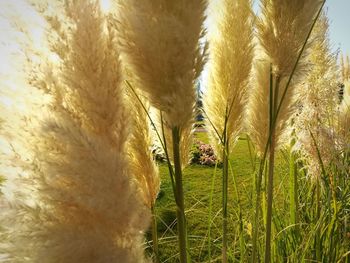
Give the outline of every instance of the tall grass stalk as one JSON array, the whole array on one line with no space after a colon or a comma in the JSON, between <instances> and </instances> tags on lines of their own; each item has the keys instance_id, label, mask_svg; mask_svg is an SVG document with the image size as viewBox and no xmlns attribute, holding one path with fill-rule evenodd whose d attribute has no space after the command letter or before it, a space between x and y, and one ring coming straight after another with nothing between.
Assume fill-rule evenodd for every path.
<instances>
[{"instance_id":1,"label":"tall grass stalk","mask_svg":"<svg viewBox=\"0 0 350 263\"><path fill-rule=\"evenodd\" d=\"M227 132L227 123L228 117L226 113L225 119L224 130L222 138L223 138L223 166L222 187L222 206L223 210L222 227L223 236L222 241L222 262L225 263L227 262L227 246L228 242L227 237L227 216L228 188L228 173L229 165L228 167L229 161L229 140Z\"/></svg>"},{"instance_id":2,"label":"tall grass stalk","mask_svg":"<svg viewBox=\"0 0 350 263\"><path fill-rule=\"evenodd\" d=\"M212 178L211 187L210 197L209 201L209 205L208 222L208 255L209 263L211 263L211 234L212 216L213 197L214 193L215 181L217 169L218 162L216 162Z\"/></svg>"},{"instance_id":3,"label":"tall grass stalk","mask_svg":"<svg viewBox=\"0 0 350 263\"><path fill-rule=\"evenodd\" d=\"M290 212L290 224L295 225L297 228L298 220L298 169L296 161L296 156L294 152L293 153L293 148L295 144L295 138L292 138L290 146L289 159L289 190Z\"/></svg>"},{"instance_id":4,"label":"tall grass stalk","mask_svg":"<svg viewBox=\"0 0 350 263\"><path fill-rule=\"evenodd\" d=\"M261 206L260 208L261 200L261 188L263 176L263 170L267 167L265 162L267 153L268 145L268 143L265 148L265 151L263 157L260 161L260 165L259 170L257 175L256 186L256 200L255 207L254 224L252 253L252 263L256 262L257 254L257 238L259 230L259 224L260 212ZM270 98L269 101L270 101L270 105L269 112L270 120L272 120L272 112L273 106L272 108L273 94L273 77L271 65L270 66L269 88L270 92L269 93ZM272 135L271 131L272 125L272 123L270 123L270 135ZM265 221L265 216L264 219Z\"/></svg>"},{"instance_id":5,"label":"tall grass stalk","mask_svg":"<svg viewBox=\"0 0 350 263\"><path fill-rule=\"evenodd\" d=\"M274 78L272 72L270 75L270 101L269 105L270 119L269 132L271 135L271 139L269 147L269 158L268 169L267 202L266 229L265 252L265 263L269 263L271 260L271 236L272 214L273 192L274 171L275 161L275 148L276 144L275 135L275 130L273 127L273 120L275 119L276 107L278 99L279 84L280 84L278 76Z\"/></svg>"},{"instance_id":6,"label":"tall grass stalk","mask_svg":"<svg viewBox=\"0 0 350 263\"><path fill-rule=\"evenodd\" d=\"M125 80L125 82L126 86L130 89L135 96L137 100L141 105L147 116L153 128L156 133L157 138L160 143L163 150L165 154L167 162L169 173L172 185L173 192L175 192L175 186L174 171L172 166L171 165L170 158L168 153L166 141L164 135L164 129L162 117L162 115L160 112L161 123L162 137L155 123L149 113L146 107L137 93L134 88L128 80Z\"/></svg>"},{"instance_id":7,"label":"tall grass stalk","mask_svg":"<svg viewBox=\"0 0 350 263\"><path fill-rule=\"evenodd\" d=\"M188 262L187 240L182 179L182 165L187 154L187 147L190 143L190 133L194 117L195 92L194 85L201 72L206 61L206 47L199 42L204 35L203 23L205 19L204 15L207 4L207 0L183 0L175 1L161 0L157 1L149 0L142 1L134 0L124 1L114 0L118 8L115 13L118 22L114 24L118 30L120 47L122 51L122 58L135 76L138 85L152 105L162 113L163 146L167 152L167 146L172 155L166 154L170 173L177 210L180 262L183 263ZM171 167L170 159L175 166Z\"/></svg>"},{"instance_id":8,"label":"tall grass stalk","mask_svg":"<svg viewBox=\"0 0 350 263\"><path fill-rule=\"evenodd\" d=\"M177 210L176 212L177 216L178 235L178 239L180 251L180 262L184 263L186 262L190 262L190 258L187 249L187 232L185 212L184 199L182 172L180 152L180 131L179 127L174 127L172 130L173 152L173 159L175 171L175 187L176 185L175 191Z\"/></svg>"},{"instance_id":9,"label":"tall grass stalk","mask_svg":"<svg viewBox=\"0 0 350 263\"><path fill-rule=\"evenodd\" d=\"M226 111L224 122L224 127L223 134L220 135L217 129L212 122L204 109L203 110L211 127L214 131L218 137L222 146L223 169L222 180L222 208L223 212L222 221L222 231L223 235L222 240L222 262L227 262L227 242L228 244L227 235L227 217L228 211L227 213L228 191L228 182L229 160L229 143L227 131L228 114L227 106Z\"/></svg>"},{"instance_id":10,"label":"tall grass stalk","mask_svg":"<svg viewBox=\"0 0 350 263\"><path fill-rule=\"evenodd\" d=\"M152 218L152 245L154 256L154 262L156 263L160 263L159 251L158 240L158 233L157 222L157 218L156 211L154 203L151 208Z\"/></svg>"},{"instance_id":11,"label":"tall grass stalk","mask_svg":"<svg viewBox=\"0 0 350 263\"><path fill-rule=\"evenodd\" d=\"M163 149L166 156L168 167L173 189L175 202L176 202L177 208L176 212L178 225L178 238L180 253L180 258L181 262L190 262L190 258L187 247L187 232L185 212L184 199L183 187L182 178L182 170L180 152L180 130L177 126L172 129L173 157L174 169L171 165L171 162L169 156L166 143L164 127L163 122L162 113L160 113L160 118L162 133L162 137L158 130L147 109L132 86L130 82L126 80L125 82L134 94L139 102L142 106L146 113L155 131ZM156 257L158 261L158 243L154 243L153 242ZM156 237L156 233L152 232L153 236L153 241L157 242L158 238Z\"/></svg>"},{"instance_id":12,"label":"tall grass stalk","mask_svg":"<svg viewBox=\"0 0 350 263\"><path fill-rule=\"evenodd\" d=\"M176 189L175 178L174 173L175 173L171 163L168 151L167 144L165 136L162 113L160 111L161 133L161 135L157 127L149 113L147 108L142 100L132 85L128 80L124 80L126 85L132 92L144 111L148 118L152 126L156 133L158 140L161 144L161 146L165 154L167 162L168 168L175 200L177 204L177 200ZM151 207L152 215L152 230L153 250L154 254L156 263L160 261L159 255L158 242L157 227L157 223L155 209L155 204L153 203Z\"/></svg>"},{"instance_id":13,"label":"tall grass stalk","mask_svg":"<svg viewBox=\"0 0 350 263\"><path fill-rule=\"evenodd\" d=\"M227 220L228 212L227 208L228 202L228 179L229 171L230 169L233 179L234 183L235 197L237 201L239 208L239 213L238 217L239 221L239 234L241 253L241 262L243 259L245 247L244 249L243 225L242 210L237 189L237 186L233 172L232 166L229 159L229 150L230 146L229 139L227 132L228 117L230 114L230 110L232 109L233 103L231 103L230 108L225 115L224 127L224 131L222 135L220 135L217 129L212 122L209 117L206 113L204 109L202 109L203 113L205 114L209 124L211 125L211 127L216 134L222 146L223 171L222 182L222 208L223 212L222 227L223 236L222 255L222 261L226 263L228 259L227 255L228 253L227 246L228 242L227 235Z\"/></svg>"},{"instance_id":14,"label":"tall grass stalk","mask_svg":"<svg viewBox=\"0 0 350 263\"><path fill-rule=\"evenodd\" d=\"M229 155L242 130L245 110L248 97L248 85L253 56L253 22L252 1L248 0L222 0L218 4L213 2L209 7L209 18L215 21L208 28L210 59L208 86L207 92L204 98L204 106L207 116L210 120L208 124L211 143L214 147L223 163L222 188L222 262L226 263L228 260L228 217L228 187L229 165Z\"/></svg>"},{"instance_id":15,"label":"tall grass stalk","mask_svg":"<svg viewBox=\"0 0 350 263\"><path fill-rule=\"evenodd\" d=\"M243 225L242 210L237 189L237 186L233 172L232 166L229 159L230 158L229 153L230 144L228 135L227 130L228 117L230 114L230 110L232 109L233 103L231 103L230 108L225 115L224 127L224 131L222 135L219 134L217 129L212 122L209 117L203 108L203 112L206 116L209 123L211 127L216 134L222 146L223 171L222 182L222 208L223 212L222 227L223 236L222 255L222 261L226 263L228 259L227 255L228 253L227 246L228 242L227 235L227 220L228 212L227 208L228 202L228 176L230 171L232 175L234 183L235 197L237 201L239 208L239 213L238 217L239 221L239 234L241 258L240 257L241 262L243 259L245 247L244 243L243 230Z\"/></svg>"},{"instance_id":16,"label":"tall grass stalk","mask_svg":"<svg viewBox=\"0 0 350 263\"><path fill-rule=\"evenodd\" d=\"M229 168L232 176L234 191L235 196L233 197L237 200L238 210L238 217L239 231L239 235L240 255L240 262L243 262L246 249L245 247L244 234L244 225L242 211L242 207L240 198L238 193L237 184L236 178L234 174L232 165L229 159L228 161Z\"/></svg>"},{"instance_id":17,"label":"tall grass stalk","mask_svg":"<svg viewBox=\"0 0 350 263\"><path fill-rule=\"evenodd\" d=\"M300 60L301 60L303 53L307 46L310 37L314 27L320 15L325 4L326 0L323 0L315 17L313 21L303 44L299 52L290 74L287 81L281 97L277 106L272 120L269 132L268 137L260 163L260 166L258 174L257 187L257 194L254 224L256 228L258 226L260 195L262 174L265 160L266 160L268 150L270 149L270 155L271 153L271 145L274 146L274 134L276 127L277 119L282 109L282 106L285 99L289 90L293 77L296 72ZM254 229L253 239L252 258L252 262L256 262L257 250L257 229ZM266 248L265 259L266 262L270 262L270 252L266 249L272 246L266 242L267 248ZM272 175L268 176L273 178L273 169L271 169L271 174ZM265 238L271 240L270 236ZM268 204L272 209L272 204ZM270 157L270 163L273 158ZM272 202L272 197L269 201ZM266 231L267 234L270 231ZM271 87L271 80L270 85ZM273 196L270 194L271 197Z\"/></svg>"}]
</instances>

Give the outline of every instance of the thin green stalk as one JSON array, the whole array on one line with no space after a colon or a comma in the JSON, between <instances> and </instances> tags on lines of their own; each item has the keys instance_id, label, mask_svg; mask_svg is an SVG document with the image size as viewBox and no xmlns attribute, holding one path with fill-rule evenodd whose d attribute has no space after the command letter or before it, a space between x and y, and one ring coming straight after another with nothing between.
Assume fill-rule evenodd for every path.
<instances>
[{"instance_id":1,"label":"thin green stalk","mask_svg":"<svg viewBox=\"0 0 350 263\"><path fill-rule=\"evenodd\" d=\"M318 225L316 230L315 237L315 242L316 260L319 262L321 262L321 225ZM319 220L321 215L320 198L320 185L319 180L316 180L316 216L315 220L317 221Z\"/></svg>"},{"instance_id":2,"label":"thin green stalk","mask_svg":"<svg viewBox=\"0 0 350 263\"><path fill-rule=\"evenodd\" d=\"M162 117L162 113L161 116L161 125L163 137L163 140L161 137L158 130L149 113L146 107L135 90L131 84L128 80L124 80L127 86L132 92L135 96L137 100L141 105L157 135L159 142L160 142L166 156L168 166L169 170L169 173L171 180L173 192L175 193L176 185L175 186L174 175L174 171L171 165L171 164L167 149L166 142L164 135L164 129ZM153 204L151 208L152 216L152 231L153 249L155 256L155 261L156 263L160 262L158 244L157 222L156 219L155 207ZM174 195L175 197L175 201L176 199L176 195Z\"/></svg>"},{"instance_id":3,"label":"thin green stalk","mask_svg":"<svg viewBox=\"0 0 350 263\"><path fill-rule=\"evenodd\" d=\"M259 171L257 175L255 176L256 178L256 196L255 209L254 220L253 231L252 250L252 262L255 263L257 259L257 238L259 230L259 223L260 213L261 193L261 189L262 173Z\"/></svg>"},{"instance_id":4,"label":"thin green stalk","mask_svg":"<svg viewBox=\"0 0 350 263\"><path fill-rule=\"evenodd\" d=\"M337 216L337 204L335 192L334 188L333 175L329 173L329 177L331 190L333 202L333 214L331 223L327 225L329 230L328 233L328 237L331 241L331 247L330 251L332 254L332 241L332 237L331 233L334 228L333 229L335 220L336 222ZM315 242L316 250L316 259L319 261L323 260L322 259L321 234L321 227L319 227L316 232ZM317 154L322 173L323 178L327 178L327 175L318 145L316 139L310 129L309 131L311 136L315 147L316 149ZM320 218L321 209L320 202L320 180L316 178L316 196L317 200L316 211L316 219Z\"/></svg>"},{"instance_id":5,"label":"thin green stalk","mask_svg":"<svg viewBox=\"0 0 350 263\"><path fill-rule=\"evenodd\" d=\"M246 248L244 240L244 230L243 219L241 211L240 210L239 217L239 228L240 234L239 232L240 248L240 262L243 263L245 259Z\"/></svg>"},{"instance_id":6,"label":"thin green stalk","mask_svg":"<svg viewBox=\"0 0 350 263\"><path fill-rule=\"evenodd\" d=\"M252 169L255 171L256 167L255 163L256 159L256 155L255 158L253 158L251 146L251 140L248 134L246 135L247 139L247 144L249 152L250 160Z\"/></svg>"},{"instance_id":7,"label":"thin green stalk","mask_svg":"<svg viewBox=\"0 0 350 263\"><path fill-rule=\"evenodd\" d=\"M222 188L222 197L223 217L223 221L222 226L223 234L222 255L222 261L223 263L227 263L227 246L228 242L227 235L227 216L228 188L228 183L229 157L229 141L227 133L227 114L225 117L225 123L223 137L224 142L223 149L223 167Z\"/></svg>"},{"instance_id":8,"label":"thin green stalk","mask_svg":"<svg viewBox=\"0 0 350 263\"><path fill-rule=\"evenodd\" d=\"M220 135L220 134L213 123L212 122L204 109L202 109L202 110L210 124L214 130L219 139L221 144L224 145L224 141L223 140L222 135Z\"/></svg>"},{"instance_id":9,"label":"thin green stalk","mask_svg":"<svg viewBox=\"0 0 350 263\"><path fill-rule=\"evenodd\" d=\"M265 163L267 152L267 148L269 144L267 144L265 148L265 153L264 151L263 159L260 160L260 166L259 171L257 176L256 195L255 211L254 222L253 236L252 257L252 262L255 263L257 259L257 238L259 230L259 223L258 223L260 216L261 193L261 186L263 174L263 169L261 168L266 167ZM273 92L273 79L272 68L270 65L270 77L269 86L270 102L272 102L273 98L272 96ZM270 120L272 120L272 106L270 106L269 110ZM271 124L273 123L270 123L270 135L271 133ZM270 141L270 137L269 140L267 141Z\"/></svg>"},{"instance_id":10,"label":"thin green stalk","mask_svg":"<svg viewBox=\"0 0 350 263\"><path fill-rule=\"evenodd\" d=\"M163 149L166 156L168 166L169 170L169 174L171 179L173 191L175 192L175 188L174 173L170 160L167 149L166 142L164 135L164 130L162 118L162 113L161 116L161 122L163 138L161 137L159 132L149 113L147 109L143 103L139 96L128 80L125 80L125 82L127 86L133 93L138 101L141 105L147 116L150 122L156 133L158 139L161 144L162 148Z\"/></svg>"},{"instance_id":11,"label":"thin green stalk","mask_svg":"<svg viewBox=\"0 0 350 263\"><path fill-rule=\"evenodd\" d=\"M273 135L270 146L269 161L268 181L267 192L267 205L266 226L266 230L265 251L265 263L270 263L271 261L271 236L272 214L273 192L274 167L275 153L275 137L273 132Z\"/></svg>"},{"instance_id":12,"label":"thin green stalk","mask_svg":"<svg viewBox=\"0 0 350 263\"><path fill-rule=\"evenodd\" d=\"M209 207L208 224L208 253L209 263L211 263L211 229L212 221L211 217L212 213L212 207L214 191L215 181L216 176L217 166L218 163L216 162L213 176L211 184L211 190L209 202Z\"/></svg>"},{"instance_id":13,"label":"thin green stalk","mask_svg":"<svg viewBox=\"0 0 350 263\"><path fill-rule=\"evenodd\" d=\"M190 262L190 258L189 254L187 250L187 234L185 213L184 206L184 199L182 179L182 174L180 154L180 129L176 127L172 129L173 151L175 172L171 164L167 148L165 136L164 126L162 117L162 113L160 113L161 120L162 138L159 133L159 132L148 111L129 81L126 80L125 83L130 89L133 93L141 105L148 117L154 129L165 153L166 157L174 195L174 197L177 207L178 236L179 238L180 262L185 263Z\"/></svg>"},{"instance_id":14,"label":"thin green stalk","mask_svg":"<svg viewBox=\"0 0 350 263\"><path fill-rule=\"evenodd\" d=\"M174 170L171 163L168 151L167 144L165 136L165 132L163 118L162 112L160 110L160 119L161 125L162 139L160 139L162 142L164 152L166 156L169 173L171 179L172 187L174 195L175 201L176 203L176 196L175 194L176 184L174 176Z\"/></svg>"},{"instance_id":15,"label":"thin green stalk","mask_svg":"<svg viewBox=\"0 0 350 263\"><path fill-rule=\"evenodd\" d=\"M268 162L266 159L265 163L263 177L263 183L261 193L261 202L262 208L261 208L263 216L263 223L264 229L266 229L267 217L267 202L266 198L267 196L266 194L268 178Z\"/></svg>"},{"instance_id":16,"label":"thin green stalk","mask_svg":"<svg viewBox=\"0 0 350 263\"><path fill-rule=\"evenodd\" d=\"M290 150L290 157L289 164L290 172L289 170L290 182L289 192L290 198L290 224L295 225L297 229L298 227L298 185L297 178L298 174L296 161L295 154L292 149L294 146L296 142L294 135L292 135L293 137L291 141Z\"/></svg>"},{"instance_id":17,"label":"thin green stalk","mask_svg":"<svg viewBox=\"0 0 350 263\"><path fill-rule=\"evenodd\" d=\"M238 213L239 229L239 233L240 253L240 262L243 262L244 257L245 253L244 231L244 225L242 213L242 208L238 192L236 180L233 172L233 168L231 163L229 159L228 158L228 163L230 172L232 176L234 191L235 196L233 197L237 200L238 208ZM225 152L228 152L228 148L227 151Z\"/></svg>"},{"instance_id":18,"label":"thin green stalk","mask_svg":"<svg viewBox=\"0 0 350 263\"><path fill-rule=\"evenodd\" d=\"M277 106L279 89L279 77L277 76L274 82L272 78L272 84L270 84L270 100L269 104L270 120L270 126L271 140L269 150L269 167L268 174L267 197L267 204L266 227L265 252L265 263L271 263L271 235L272 215L273 193L274 172L275 152L275 143L276 145L275 136L275 127L273 127L273 123L274 123L276 119L276 114L275 116ZM271 68L269 72L272 72Z\"/></svg>"},{"instance_id":19,"label":"thin green stalk","mask_svg":"<svg viewBox=\"0 0 350 263\"><path fill-rule=\"evenodd\" d=\"M223 168L222 189L223 193L222 191L223 198L222 202L223 210L223 223L222 227L223 231L223 235L222 254L222 262L225 263L227 262L227 246L228 242L227 235L227 217L228 211L227 213L228 192L228 143L225 137L225 145L223 153Z\"/></svg>"},{"instance_id":20,"label":"thin green stalk","mask_svg":"<svg viewBox=\"0 0 350 263\"><path fill-rule=\"evenodd\" d=\"M172 130L173 150L173 154L174 158L173 158L175 170L175 181L176 187L175 191L176 199L175 197L177 208L177 217L178 237L180 257L180 263L185 263L190 262L190 259L187 246L187 232L185 212L184 201L183 183L181 163L180 154L180 131L179 127L174 127Z\"/></svg>"},{"instance_id":21,"label":"thin green stalk","mask_svg":"<svg viewBox=\"0 0 350 263\"><path fill-rule=\"evenodd\" d=\"M157 220L156 217L155 205L153 203L151 207L152 217L152 238L153 244L154 262L156 263L160 263L159 253L158 240Z\"/></svg>"},{"instance_id":22,"label":"thin green stalk","mask_svg":"<svg viewBox=\"0 0 350 263\"><path fill-rule=\"evenodd\" d=\"M227 235L227 216L228 212L227 211L228 189L228 181L229 159L229 140L227 132L227 126L229 114L232 107L232 102L231 102L229 111L227 106L226 110L224 122L224 130L221 136L218 131L204 110L203 111L207 117L208 120L211 125L219 138L221 143L223 146L223 166L222 189L222 199L223 217L222 222L223 220L222 227L223 233L222 256L222 262L227 263L227 242L228 244Z\"/></svg>"}]
</instances>

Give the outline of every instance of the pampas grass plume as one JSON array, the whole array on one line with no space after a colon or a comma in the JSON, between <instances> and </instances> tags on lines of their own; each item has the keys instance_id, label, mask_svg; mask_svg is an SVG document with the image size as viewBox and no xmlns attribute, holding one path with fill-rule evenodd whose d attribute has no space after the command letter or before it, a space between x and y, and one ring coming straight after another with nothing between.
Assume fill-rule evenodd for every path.
<instances>
[{"instance_id":1,"label":"pampas grass plume","mask_svg":"<svg viewBox=\"0 0 350 263\"><path fill-rule=\"evenodd\" d=\"M183 127L192 122L195 99L194 81L199 75L202 69L204 59L199 46L199 39L203 33L202 25L204 20L204 11L206 7L206 0L181 0L177 1L159 0L150 0L142 1L132 0L130 1L119 1L118 18L120 25L118 29L121 40L121 49L124 54L124 58L140 84L139 86L145 93L149 99L151 105L163 112L164 122L170 127Z\"/></svg>"},{"instance_id":2,"label":"pampas grass plume","mask_svg":"<svg viewBox=\"0 0 350 263\"><path fill-rule=\"evenodd\" d=\"M50 263L67 262L123 262L128 263L145 262L142 244L143 238L142 231L147 229L150 216L132 180L126 156L125 145L128 132L128 118L122 98L121 74L114 32L108 26L97 1L76 0L64 2L60 14L67 25L58 27L65 31L67 51L58 54L59 60L53 71L52 64L47 64L32 76L37 78L33 83L41 83L42 86L28 85L22 88L29 88L27 101L35 101L35 95L48 96L47 100L32 104L32 111L24 112L24 117L19 118L18 129L11 127L11 118L6 118L1 133L1 141L6 148L1 148L3 160L1 170L7 180L3 189L9 207L1 213L1 225L4 229L1 238L1 251L7 253L7 262L45 262ZM14 107L11 115L23 114ZM50 77L54 76L60 81L50 81ZM43 89L45 82L47 89Z\"/></svg>"},{"instance_id":3,"label":"pampas grass plume","mask_svg":"<svg viewBox=\"0 0 350 263\"><path fill-rule=\"evenodd\" d=\"M144 203L150 208L154 206L160 186L160 180L158 168L153 157L151 150L153 138L152 137L151 126L147 115L139 101L136 100L134 94L128 94L128 99L127 97L128 104L127 108L131 111L132 130L127 145L129 158L132 172L135 176L137 182L138 188L141 192L143 197ZM146 109L150 108L147 100L138 95Z\"/></svg>"},{"instance_id":4,"label":"pampas grass plume","mask_svg":"<svg viewBox=\"0 0 350 263\"><path fill-rule=\"evenodd\" d=\"M325 166L329 164L336 154L334 133L336 122L335 114L338 106L338 82L339 76L336 63L336 55L331 53L328 31L328 18L324 12L316 24L313 34L318 40L313 43L310 47L310 52L308 59L311 65L310 70L305 79L305 83L298 87L298 92L300 109L294 118L294 125L297 136L297 148L305 158L309 166L308 173L314 178L318 178L321 172L320 162L317 151L321 152L322 160ZM314 139L316 140L317 148L315 147Z\"/></svg>"},{"instance_id":5,"label":"pampas grass plume","mask_svg":"<svg viewBox=\"0 0 350 263\"><path fill-rule=\"evenodd\" d=\"M319 0L298 0L294 1L284 0L262 0L262 16L258 21L257 25L259 45L256 50L257 63L255 63L252 83L257 83L253 89L250 102L248 124L250 134L257 148L258 155L264 151L267 141L269 130L269 98L270 72L273 76L275 84L278 79L278 96L276 108L280 103L289 77L295 64L321 3ZM275 133L276 147L281 146L283 135L286 129L288 121L295 109L296 95L296 88L309 65L306 60L310 44L307 44L306 49L299 62L281 107L275 126L276 128Z\"/></svg>"},{"instance_id":6,"label":"pampas grass plume","mask_svg":"<svg viewBox=\"0 0 350 263\"><path fill-rule=\"evenodd\" d=\"M210 132L212 139L211 143L216 149L216 153L221 153L222 149L218 147L219 139L214 129L211 124L215 127L218 133L222 136L225 124L225 115L229 114L227 124L227 135L233 145L242 129L244 116L248 93L248 85L253 56L253 14L251 8L251 1L242 0L228 1L230 0L213 1L210 10L216 8L216 12L209 13L209 16L214 16L218 19L216 27L209 31L209 46L211 53L209 67L209 84L204 99L204 103L205 111L211 123L208 122L207 127L211 127Z\"/></svg>"}]
</instances>

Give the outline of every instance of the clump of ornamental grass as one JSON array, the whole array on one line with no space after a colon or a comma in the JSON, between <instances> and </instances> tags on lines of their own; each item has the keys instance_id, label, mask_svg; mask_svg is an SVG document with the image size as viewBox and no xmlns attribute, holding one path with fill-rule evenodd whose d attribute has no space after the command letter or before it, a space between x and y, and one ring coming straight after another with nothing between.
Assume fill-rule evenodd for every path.
<instances>
[{"instance_id":1,"label":"clump of ornamental grass","mask_svg":"<svg viewBox=\"0 0 350 263\"><path fill-rule=\"evenodd\" d=\"M295 130L297 142L294 149L301 155L306 174L312 183L308 182L308 188L313 190L309 198L314 199L315 206L307 212L300 210L300 215L311 215L312 220L309 224L317 224L317 228L313 231L314 241L310 246L315 252L312 259L319 261L328 260L334 261L342 255L343 244L347 244L343 238L347 223L343 221L343 217L346 212L346 200L344 178L349 166L346 160L346 151L339 132L342 126L338 102L339 82L338 69L336 63L336 55L331 52L328 33L328 20L324 12L314 27L313 35L319 40L312 43L308 57L310 64L310 69L303 84L298 87L299 109L295 115L293 126ZM302 202L307 202L308 198L303 197ZM338 247L337 252L331 247ZM327 235L322 234L326 231Z\"/></svg>"},{"instance_id":2,"label":"clump of ornamental grass","mask_svg":"<svg viewBox=\"0 0 350 263\"><path fill-rule=\"evenodd\" d=\"M338 72L336 62L336 55L331 53L328 32L328 19L324 13L314 28L313 35L319 40L312 43L308 57L310 65L310 69L303 84L298 87L298 102L299 110L294 118L294 125L297 136L297 147L305 158L308 165L308 174L314 179L320 179L321 169L318 154L318 150L322 157L324 167L331 163L336 155L335 140L335 132L334 127L336 126L334 113L337 111L338 103ZM313 136L318 145L317 150L313 142Z\"/></svg>"},{"instance_id":3,"label":"clump of ornamental grass","mask_svg":"<svg viewBox=\"0 0 350 263\"><path fill-rule=\"evenodd\" d=\"M255 69L255 75L261 78L256 82L264 84L255 88L251 103L256 106L250 108L250 117L249 124L252 140L258 142L257 149L260 149L262 159L259 171L257 183L257 196L255 218L255 226L253 240L253 261L256 262L257 252L257 219L259 214L260 192L259 193L263 168L265 163L265 159L268 149L269 155L267 197L266 231L265 250L265 262L271 262L271 230L272 212L273 192L274 158L275 151L279 144L279 140L284 131L289 119L292 114L295 103L295 88L308 65L305 60L307 53L303 51L309 47L309 39L311 32L323 6L322 1L314 0L281 1L273 0L262 0L262 17L257 21L258 41L260 46L259 51L263 53L259 56L265 61L260 61L261 65L257 65L258 70ZM260 114L261 118L257 118Z\"/></svg>"},{"instance_id":4,"label":"clump of ornamental grass","mask_svg":"<svg viewBox=\"0 0 350 263\"><path fill-rule=\"evenodd\" d=\"M117 5L116 25L120 36L120 46L123 53L123 58L128 68L132 71L136 84L142 91L150 102L151 106L157 109L160 113L162 129L158 133L169 163L169 170L172 182L177 209L177 219L179 240L180 262L187 262L189 258L187 243L187 236L182 179L182 161L184 140L190 139L187 131L192 128L192 123L194 118L195 94L195 81L198 77L204 65L204 54L198 41L203 35L204 12L206 7L206 0L182 0L178 1L156 0L137 1L133 0L128 2L122 1L114 1ZM170 155L172 157L174 169L170 164ZM167 150L172 144L172 152ZM169 140L167 134L171 134Z\"/></svg>"},{"instance_id":5,"label":"clump of ornamental grass","mask_svg":"<svg viewBox=\"0 0 350 263\"><path fill-rule=\"evenodd\" d=\"M227 0L212 2L211 9L217 8L216 12L213 12L209 15L216 16L216 26L209 29L210 58L209 69L209 83L207 91L204 98L204 108L211 137L211 143L223 161L223 237L222 258L223 262L227 262L227 251L228 247L227 232L227 209L228 187L228 159L233 147L237 140L243 126L243 120L248 93L248 83L252 64L253 54L253 14L251 9L252 1L240 0L231 1Z\"/></svg>"},{"instance_id":6,"label":"clump of ornamental grass","mask_svg":"<svg viewBox=\"0 0 350 263\"><path fill-rule=\"evenodd\" d=\"M116 38L113 30L108 24L101 11L97 1L79 0L65 3L60 8L59 19L47 16L47 20L56 20L49 32L50 49L61 51L53 54L57 59L56 64L45 63L45 67L39 68L34 67L32 72L22 72L25 85L17 88L24 91L28 106L24 112L15 107L7 109L10 115L1 114L5 121L1 131L1 142L6 147L1 147L3 161L1 169L6 181L2 190L8 205L1 215L3 231L1 237L1 251L8 254L7 262L100 262L145 262L142 244L143 236L142 232L148 227L149 213L136 189L126 157L125 143L128 133L128 115L122 100L121 72L116 49ZM15 105L23 99L16 94L11 94ZM19 116L14 123L12 116Z\"/></svg>"},{"instance_id":7,"label":"clump of ornamental grass","mask_svg":"<svg viewBox=\"0 0 350 263\"><path fill-rule=\"evenodd\" d=\"M298 88L299 102L299 111L295 114L293 126L295 130L297 142L295 148L301 156L308 176L312 181L309 187L315 189L313 196L315 199L315 216L314 220L318 222L319 227L315 232L315 260L322 260L322 254L328 253L321 247L326 245L330 238L322 239L321 229L327 225L317 221L322 215L326 214L325 209L322 205L322 189L325 191L330 190L331 198L336 202L336 179L339 175L338 168L334 168L341 164L341 159L339 155L341 148L337 142L339 139L337 133L338 93L338 71L336 63L336 55L331 52L328 33L328 20L324 12L315 26L313 34L319 41L312 43L308 57L310 64L310 69L303 84ZM329 207L329 211L337 211L336 206ZM337 234L335 230L332 235L336 238ZM335 218L332 222L338 222Z\"/></svg>"}]
</instances>

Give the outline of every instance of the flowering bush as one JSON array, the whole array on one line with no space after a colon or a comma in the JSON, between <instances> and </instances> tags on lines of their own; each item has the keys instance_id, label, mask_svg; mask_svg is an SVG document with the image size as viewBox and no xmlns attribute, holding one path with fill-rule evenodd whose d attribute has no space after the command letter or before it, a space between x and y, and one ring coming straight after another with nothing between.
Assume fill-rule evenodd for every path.
<instances>
[{"instance_id":1,"label":"flowering bush","mask_svg":"<svg viewBox=\"0 0 350 263\"><path fill-rule=\"evenodd\" d=\"M166 157L164 152L162 148L162 147L157 144L154 144L151 149L152 151L153 157L156 161L160 162L164 162L166 161Z\"/></svg>"},{"instance_id":2,"label":"flowering bush","mask_svg":"<svg viewBox=\"0 0 350 263\"><path fill-rule=\"evenodd\" d=\"M192 153L191 164L198 164L212 166L216 164L217 158L211 145L203 143L203 142L196 140L193 146Z\"/></svg>"}]
</instances>

